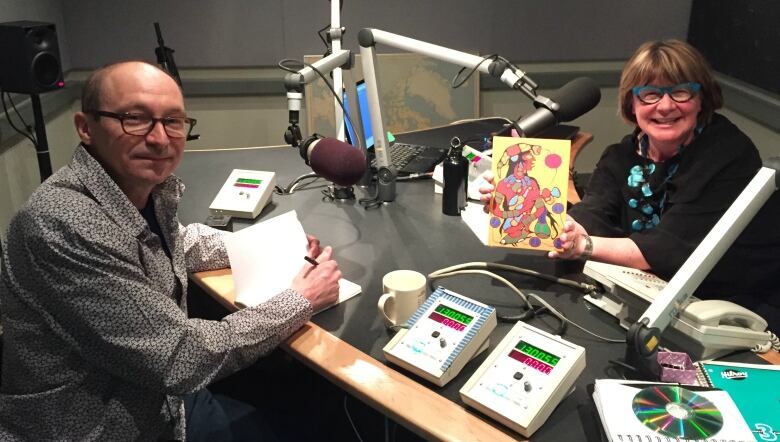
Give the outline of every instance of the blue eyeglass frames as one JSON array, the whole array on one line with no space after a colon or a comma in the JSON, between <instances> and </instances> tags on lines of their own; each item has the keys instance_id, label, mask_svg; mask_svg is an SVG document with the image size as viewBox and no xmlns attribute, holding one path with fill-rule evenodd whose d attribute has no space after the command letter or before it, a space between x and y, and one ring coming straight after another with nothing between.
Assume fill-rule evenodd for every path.
<instances>
[{"instance_id":1,"label":"blue eyeglass frames","mask_svg":"<svg viewBox=\"0 0 780 442\"><path fill-rule=\"evenodd\" d=\"M701 84L694 82L688 82L666 87L648 86L636 86L631 89L632 93L642 102L646 104L654 104L658 102L662 99L663 95L668 94L673 101L680 103L687 102L693 98L701 89Z\"/></svg>"}]
</instances>

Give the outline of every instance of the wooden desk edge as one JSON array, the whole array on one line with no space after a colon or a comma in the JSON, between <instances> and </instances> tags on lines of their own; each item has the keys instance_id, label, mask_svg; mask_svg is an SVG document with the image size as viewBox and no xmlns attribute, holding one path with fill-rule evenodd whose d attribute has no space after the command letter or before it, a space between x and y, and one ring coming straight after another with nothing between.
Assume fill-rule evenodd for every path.
<instances>
[{"instance_id":1,"label":"wooden desk edge","mask_svg":"<svg viewBox=\"0 0 780 442\"><path fill-rule=\"evenodd\" d=\"M296 332L281 345L283 349L327 379L428 440L459 441L471 440L478 441L512 441L522 437L495 423L491 423L471 413L464 408L374 359L313 323L309 322ZM229 311L236 311L232 274L229 268L192 274L190 278Z\"/></svg>"},{"instance_id":2,"label":"wooden desk edge","mask_svg":"<svg viewBox=\"0 0 780 442\"><path fill-rule=\"evenodd\" d=\"M757 354L758 356L774 365L780 365L780 355L777 351L771 350L770 351L762 354L761 353Z\"/></svg>"}]
</instances>

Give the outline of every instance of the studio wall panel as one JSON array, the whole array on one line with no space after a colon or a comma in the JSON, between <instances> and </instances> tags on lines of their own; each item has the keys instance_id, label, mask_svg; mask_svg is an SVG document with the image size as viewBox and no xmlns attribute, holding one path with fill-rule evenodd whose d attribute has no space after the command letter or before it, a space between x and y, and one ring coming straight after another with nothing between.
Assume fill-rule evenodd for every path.
<instances>
[{"instance_id":1,"label":"studio wall panel","mask_svg":"<svg viewBox=\"0 0 780 442\"><path fill-rule=\"evenodd\" d=\"M272 64L286 53L283 37L282 0L269 1L235 0L220 1L204 0L168 0L164 1L146 0L123 1L81 0L77 2L68 2L64 15L68 28L73 30L71 45L72 62L75 67L90 68L121 59L134 58L155 61L154 50L157 44L153 23L159 21L166 46L175 50L174 56L178 67L211 67L260 66Z\"/></svg>"},{"instance_id":2,"label":"studio wall panel","mask_svg":"<svg viewBox=\"0 0 780 442\"><path fill-rule=\"evenodd\" d=\"M690 21L689 41L701 51L717 71L780 95L780 26L777 21L780 17L780 2L767 0L742 0L731 2L718 2L718 7L713 7L713 2L704 0L694 0Z\"/></svg>"},{"instance_id":3,"label":"studio wall panel","mask_svg":"<svg viewBox=\"0 0 780 442\"><path fill-rule=\"evenodd\" d=\"M358 50L357 33L363 27L373 27L458 50L483 54L498 53L511 60L533 62L625 59L640 43L654 38L686 38L691 0L660 0L637 2L616 0L399 0L344 0L341 15L342 25L346 27L344 48ZM155 36L152 23L158 20L161 24L166 44L174 49L177 64L182 67L274 66L281 58L300 58L304 55L323 53L324 47L316 31L330 24L330 2L305 0L229 0L218 2L207 0L126 1L106 0L67 1L64 11L66 24L71 33L70 51L74 68L89 68L122 58L154 59ZM379 52L398 52L389 47L378 47Z\"/></svg>"}]
</instances>

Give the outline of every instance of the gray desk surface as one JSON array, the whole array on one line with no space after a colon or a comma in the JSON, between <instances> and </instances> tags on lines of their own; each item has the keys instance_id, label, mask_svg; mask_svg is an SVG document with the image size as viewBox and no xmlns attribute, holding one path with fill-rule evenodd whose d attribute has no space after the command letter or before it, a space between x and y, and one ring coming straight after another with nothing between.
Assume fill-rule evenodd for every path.
<instances>
[{"instance_id":1,"label":"gray desk surface","mask_svg":"<svg viewBox=\"0 0 780 442\"><path fill-rule=\"evenodd\" d=\"M327 183L321 180L314 185L287 196L274 195L273 202L260 214L259 221L295 209L306 232L316 235L324 245L333 245L336 258L345 277L361 285L364 291L361 295L316 316L313 320L319 326L377 360L384 362L382 349L392 335L385 330L375 306L382 290L381 281L383 274L396 269L413 269L426 274L441 268L465 262L478 261L500 262L563 276L579 274L578 263L552 261L539 254L483 246L460 219L441 214L441 197L434 194L431 180L398 183L397 200L377 209L365 210L356 202L323 202L321 192ZM208 214L208 206L233 168L276 171L278 184L286 185L299 175L310 172L294 148L280 148L205 152L189 151L176 172L185 182L187 189L181 203L179 215L183 223L202 222ZM586 348L587 367L576 384L576 388L553 413L545 425L532 436L534 441L557 441L600 440L598 419L587 386L596 378L619 376L606 361L623 356L625 345L604 343L570 326L564 338ZM574 290L530 277L509 274L509 279L523 290L543 294L545 299L573 320L602 335L617 338L626 336L614 319L591 307ZM501 314L517 313L520 304L515 294L486 277L472 275L440 280L438 284L497 308ZM458 377L441 389L409 373L406 375L462 406L458 391L489 352L485 352L468 364ZM491 351L512 325L499 323L491 338ZM557 322L548 316L529 323L546 330L553 330ZM252 221L234 220L234 231L249 225ZM365 196L365 191L356 188L357 197Z\"/></svg>"}]
</instances>

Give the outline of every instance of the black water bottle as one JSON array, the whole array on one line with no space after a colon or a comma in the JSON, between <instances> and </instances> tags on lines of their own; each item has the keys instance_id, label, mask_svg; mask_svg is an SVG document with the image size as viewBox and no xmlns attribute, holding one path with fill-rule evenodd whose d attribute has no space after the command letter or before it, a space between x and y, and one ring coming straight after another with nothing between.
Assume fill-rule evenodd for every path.
<instances>
[{"instance_id":1,"label":"black water bottle","mask_svg":"<svg viewBox=\"0 0 780 442\"><path fill-rule=\"evenodd\" d=\"M457 137L451 141L451 148L443 164L443 172L444 184L442 202L442 211L445 215L460 216L460 211L465 209L467 200L467 189L468 163L462 154L462 145Z\"/></svg>"}]
</instances>

